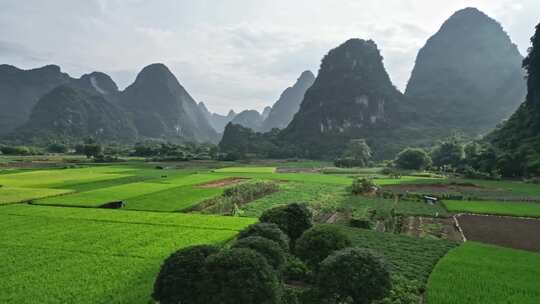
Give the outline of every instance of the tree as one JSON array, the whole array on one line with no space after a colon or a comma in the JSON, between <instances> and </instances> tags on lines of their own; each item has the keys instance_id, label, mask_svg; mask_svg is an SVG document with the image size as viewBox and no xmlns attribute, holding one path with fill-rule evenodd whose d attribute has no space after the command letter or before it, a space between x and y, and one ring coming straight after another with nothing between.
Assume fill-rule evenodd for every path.
<instances>
[{"instance_id":1,"label":"tree","mask_svg":"<svg viewBox=\"0 0 540 304\"><path fill-rule=\"evenodd\" d=\"M302 260L312 269L316 270L321 262L333 252L351 246L351 242L347 235L344 234L338 227L331 225L321 225L319 226L315 226L305 232L298 240L296 244L296 255Z\"/></svg>"},{"instance_id":2,"label":"tree","mask_svg":"<svg viewBox=\"0 0 540 304\"><path fill-rule=\"evenodd\" d=\"M372 157L372 152L370 147L369 147L364 139L354 139L350 140L343 154L342 158L336 160L335 164L339 167L354 167L352 166L364 167L368 165Z\"/></svg>"},{"instance_id":3,"label":"tree","mask_svg":"<svg viewBox=\"0 0 540 304\"><path fill-rule=\"evenodd\" d=\"M274 223L257 223L249 226L243 230L239 232L237 239L241 239L250 237L254 236L258 236L269 239L276 242L285 251L289 251L289 239L285 233Z\"/></svg>"},{"instance_id":4,"label":"tree","mask_svg":"<svg viewBox=\"0 0 540 304\"><path fill-rule=\"evenodd\" d=\"M87 158L95 157L101 154L102 150L102 146L96 143L91 143L93 144L85 144L83 150L84 148L84 153Z\"/></svg>"},{"instance_id":5,"label":"tree","mask_svg":"<svg viewBox=\"0 0 540 304\"><path fill-rule=\"evenodd\" d=\"M394 162L397 167L401 169L412 170L423 170L430 166L432 161L430 157L423 149L415 148L406 148L398 154Z\"/></svg>"},{"instance_id":6,"label":"tree","mask_svg":"<svg viewBox=\"0 0 540 304\"><path fill-rule=\"evenodd\" d=\"M68 150L66 145L61 143L56 142L49 144L47 147L47 151L51 153L64 153Z\"/></svg>"},{"instance_id":7,"label":"tree","mask_svg":"<svg viewBox=\"0 0 540 304\"><path fill-rule=\"evenodd\" d=\"M277 243L269 239L258 236L253 236L237 240L233 245L232 248L244 248L253 250L262 255L273 268L279 272L281 272L286 262L286 253L282 247Z\"/></svg>"},{"instance_id":8,"label":"tree","mask_svg":"<svg viewBox=\"0 0 540 304\"><path fill-rule=\"evenodd\" d=\"M281 303L282 289L282 285L279 280L277 272L271 267L263 256L252 250L241 248L223 250L215 255L209 256L206 262L206 279L203 293L207 303L234 304L251 304L255 303L266 304L274 304Z\"/></svg>"},{"instance_id":9,"label":"tree","mask_svg":"<svg viewBox=\"0 0 540 304\"><path fill-rule=\"evenodd\" d=\"M297 203L292 203L290 204L276 207L265 211L260 217L260 221L264 223L274 223L289 236L293 244L307 229L311 228L313 224L312 219L313 215L309 208L305 204Z\"/></svg>"},{"instance_id":10,"label":"tree","mask_svg":"<svg viewBox=\"0 0 540 304\"><path fill-rule=\"evenodd\" d=\"M434 165L438 167L448 166L452 166L453 168L457 168L462 165L462 162L465 156L464 147L462 143L456 138L452 138L445 141L440 142L431 153L431 157Z\"/></svg>"},{"instance_id":11,"label":"tree","mask_svg":"<svg viewBox=\"0 0 540 304\"><path fill-rule=\"evenodd\" d=\"M207 257L220 251L217 247L205 245L197 246L184 248L174 253L165 260L158 275L154 284L153 299L163 304L175 304L179 303L194 304L194 303L201 304L205 303L200 295L204 292L203 287L200 283L204 281L204 271L205 261Z\"/></svg>"},{"instance_id":12,"label":"tree","mask_svg":"<svg viewBox=\"0 0 540 304\"><path fill-rule=\"evenodd\" d=\"M388 295L391 288L390 268L383 258L369 250L358 248L347 248L335 252L328 257L321 263L320 268L317 274L317 286L321 295L324 295L332 299L337 303L347 303L347 299L352 299L352 303L357 304L368 304L375 300L379 300Z\"/></svg>"}]
</instances>

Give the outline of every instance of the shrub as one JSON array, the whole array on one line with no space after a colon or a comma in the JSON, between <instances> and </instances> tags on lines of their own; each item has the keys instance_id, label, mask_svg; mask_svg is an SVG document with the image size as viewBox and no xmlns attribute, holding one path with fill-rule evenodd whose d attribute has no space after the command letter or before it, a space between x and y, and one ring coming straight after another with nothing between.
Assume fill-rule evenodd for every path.
<instances>
[{"instance_id":1,"label":"shrub","mask_svg":"<svg viewBox=\"0 0 540 304\"><path fill-rule=\"evenodd\" d=\"M33 153L30 148L29 148L25 146L0 146L0 152L5 155L29 155L33 154Z\"/></svg>"},{"instance_id":2,"label":"shrub","mask_svg":"<svg viewBox=\"0 0 540 304\"><path fill-rule=\"evenodd\" d=\"M347 247L351 246L351 242L349 238L335 226L327 225L323 225L319 226L316 226L306 231L298 240L296 244L296 255L312 269L316 270L321 262L333 252Z\"/></svg>"},{"instance_id":3,"label":"shrub","mask_svg":"<svg viewBox=\"0 0 540 304\"><path fill-rule=\"evenodd\" d=\"M286 261L286 254L283 248L276 242L266 238L258 236L252 236L247 238L239 239L231 248L244 248L253 250L262 255L272 267L276 270L280 272L282 271L285 265Z\"/></svg>"},{"instance_id":4,"label":"shrub","mask_svg":"<svg viewBox=\"0 0 540 304\"><path fill-rule=\"evenodd\" d=\"M235 248L233 249L223 250L217 254L209 256L206 262L206 278L204 291L202 292L206 298L206 303L216 303L217 298L221 304L250 304L255 303L268 304L281 303L282 288L276 272L261 255L250 249Z\"/></svg>"},{"instance_id":5,"label":"shrub","mask_svg":"<svg viewBox=\"0 0 540 304\"><path fill-rule=\"evenodd\" d=\"M423 291L421 287L421 284L414 280L412 281L400 276L396 276L392 278L392 288L388 296L381 300L374 303L379 304L415 304L420 303L421 295Z\"/></svg>"},{"instance_id":6,"label":"shrub","mask_svg":"<svg viewBox=\"0 0 540 304\"><path fill-rule=\"evenodd\" d=\"M366 229L371 229L372 224L370 220L369 219L365 219L353 218L349 221L349 225L352 227Z\"/></svg>"},{"instance_id":7,"label":"shrub","mask_svg":"<svg viewBox=\"0 0 540 304\"><path fill-rule=\"evenodd\" d=\"M423 170L430 166L432 161L428 154L422 149L416 148L407 148L398 154L395 160L395 164L397 168L409 170Z\"/></svg>"},{"instance_id":8,"label":"shrub","mask_svg":"<svg viewBox=\"0 0 540 304\"><path fill-rule=\"evenodd\" d=\"M289 249L289 239L285 233L275 224L271 223L257 223L249 226L240 232L237 239L241 239L250 237L254 236L258 236L269 239L277 243L282 248L287 252Z\"/></svg>"},{"instance_id":9,"label":"shrub","mask_svg":"<svg viewBox=\"0 0 540 304\"><path fill-rule=\"evenodd\" d=\"M204 303L199 296L203 291L200 284L204 279L204 271L205 259L210 255L219 252L217 247L205 245L197 246L184 248L174 253L165 260L158 275L154 284L153 299L163 304L184 303Z\"/></svg>"},{"instance_id":10,"label":"shrub","mask_svg":"<svg viewBox=\"0 0 540 304\"><path fill-rule=\"evenodd\" d=\"M279 228L287 234L293 243L297 239L308 229L312 227L313 224L312 219L313 215L309 208L305 204L293 203L288 205L276 207L265 211L260 217L261 222L277 224Z\"/></svg>"},{"instance_id":11,"label":"shrub","mask_svg":"<svg viewBox=\"0 0 540 304\"><path fill-rule=\"evenodd\" d=\"M290 255L287 260L287 262L283 274L285 280L294 281L305 281L309 274L309 270L305 264L301 260L294 256Z\"/></svg>"},{"instance_id":12,"label":"shrub","mask_svg":"<svg viewBox=\"0 0 540 304\"><path fill-rule=\"evenodd\" d=\"M389 293L391 286L390 270L383 258L377 255L372 251L360 248L347 248L336 252L323 261L317 274L317 286L320 294L335 300L338 303L342 303L348 299L352 299L354 303L372 303L372 301L382 299Z\"/></svg>"},{"instance_id":13,"label":"shrub","mask_svg":"<svg viewBox=\"0 0 540 304\"><path fill-rule=\"evenodd\" d=\"M365 178L358 178L354 180L353 180L351 188L351 193L357 195L372 193L376 191L377 190L377 186L375 185L371 179Z\"/></svg>"},{"instance_id":14,"label":"shrub","mask_svg":"<svg viewBox=\"0 0 540 304\"><path fill-rule=\"evenodd\" d=\"M66 153L68 149L66 145L61 143L52 143L47 146L47 151L51 153Z\"/></svg>"}]
</instances>

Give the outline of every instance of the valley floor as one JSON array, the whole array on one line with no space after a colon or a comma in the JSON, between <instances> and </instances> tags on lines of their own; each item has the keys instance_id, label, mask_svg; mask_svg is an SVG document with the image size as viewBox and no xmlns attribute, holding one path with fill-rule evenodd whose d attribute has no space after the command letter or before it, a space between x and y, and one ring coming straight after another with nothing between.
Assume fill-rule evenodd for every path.
<instances>
[{"instance_id":1,"label":"valley floor","mask_svg":"<svg viewBox=\"0 0 540 304\"><path fill-rule=\"evenodd\" d=\"M540 186L521 182L468 180L441 177L424 173L394 178L380 174L377 168L341 170L316 162L259 162L252 164L201 162L177 163L148 163L136 160L109 165L68 164L56 159L32 164L3 162L0 174L0 259L8 262L0 264L0 274L5 284L0 285L0 303L148 303L154 279L164 258L179 248L202 243L226 244L240 230L254 222L263 211L282 204L304 201L312 208L317 222L340 226L357 246L370 248L383 254L392 266L393 276L417 283L419 297L427 286L427 303L476 303L486 295L491 294L490 303L532 303L529 299L539 298L538 274L524 266L540 259L538 220L514 218L510 216L537 217L540 204ZM259 193L249 200L232 204L225 198L227 189L238 185L269 186L270 191ZM356 177L370 177L379 187L380 195L360 196L350 194L349 187ZM442 197L442 202L426 205L420 198L427 194ZM516 284L500 282L502 276L519 279ZM496 244L507 248L484 245L473 241ZM466 274L473 271L480 276ZM470 240L462 245L463 238Z\"/></svg>"}]
</instances>

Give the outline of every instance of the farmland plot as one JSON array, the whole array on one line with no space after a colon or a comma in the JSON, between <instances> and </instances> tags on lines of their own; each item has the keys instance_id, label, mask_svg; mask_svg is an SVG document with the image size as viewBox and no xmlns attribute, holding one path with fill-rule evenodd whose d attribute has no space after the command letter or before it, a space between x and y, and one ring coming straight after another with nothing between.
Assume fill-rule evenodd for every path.
<instances>
[{"instance_id":1,"label":"farmland plot","mask_svg":"<svg viewBox=\"0 0 540 304\"><path fill-rule=\"evenodd\" d=\"M431 304L474 304L481 303L504 304L512 303L521 304L536 304L540 298L540 255L535 253L498 247L471 242L467 242L449 253L438 263L429 279L427 293L427 301Z\"/></svg>"},{"instance_id":2,"label":"farmland plot","mask_svg":"<svg viewBox=\"0 0 540 304\"><path fill-rule=\"evenodd\" d=\"M540 202L536 203L525 202L501 201L479 201L457 200L445 200L444 204L449 211L456 212L465 212L482 214L503 215L527 217L540 217Z\"/></svg>"},{"instance_id":3,"label":"farmland plot","mask_svg":"<svg viewBox=\"0 0 540 304\"><path fill-rule=\"evenodd\" d=\"M5 263L0 263L0 275L5 283L0 285L0 303L147 303L151 292L153 281L164 258L177 249L190 245L208 243L220 243L235 236L237 231L254 222L254 219L166 213L139 212L135 211L127 212L111 210L70 208L21 205L13 205L0 208L0 257Z\"/></svg>"}]
</instances>

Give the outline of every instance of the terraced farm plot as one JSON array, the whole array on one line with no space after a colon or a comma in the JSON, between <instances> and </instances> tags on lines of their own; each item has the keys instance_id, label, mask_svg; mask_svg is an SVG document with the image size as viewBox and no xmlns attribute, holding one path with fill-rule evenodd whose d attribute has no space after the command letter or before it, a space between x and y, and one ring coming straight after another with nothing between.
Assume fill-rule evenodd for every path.
<instances>
[{"instance_id":1,"label":"terraced farm plot","mask_svg":"<svg viewBox=\"0 0 540 304\"><path fill-rule=\"evenodd\" d=\"M74 183L79 183L108 180L129 176L129 171L136 170L128 167L110 167L104 166L102 167L94 167L70 169L36 170L11 174L0 175L0 185L16 187L39 188L62 188L69 189L69 184Z\"/></svg>"},{"instance_id":2,"label":"terraced farm plot","mask_svg":"<svg viewBox=\"0 0 540 304\"><path fill-rule=\"evenodd\" d=\"M256 221L249 218L220 217L183 214L72 208L20 205L13 205L0 207L0 259L5 262L0 264L0 275L5 283L0 285L0 303L148 303L154 279L164 258L177 249L185 246L206 243L220 243L232 237L241 229Z\"/></svg>"},{"instance_id":3,"label":"terraced farm plot","mask_svg":"<svg viewBox=\"0 0 540 304\"><path fill-rule=\"evenodd\" d=\"M482 303L505 304L511 303L520 304L536 304L540 298L540 258L539 254L470 242L468 242L451 251L438 263L429 279L427 291L427 302L431 304L473 304Z\"/></svg>"},{"instance_id":4,"label":"terraced farm plot","mask_svg":"<svg viewBox=\"0 0 540 304\"><path fill-rule=\"evenodd\" d=\"M7 204L22 202L46 197L64 194L72 192L69 190L61 189L31 188L24 188L4 186L0 188L0 205Z\"/></svg>"},{"instance_id":5,"label":"terraced farm plot","mask_svg":"<svg viewBox=\"0 0 540 304\"><path fill-rule=\"evenodd\" d=\"M440 259L451 249L458 244L444 240L433 240L410 237L408 236L377 232L370 230L361 229L342 226L342 230L347 234L355 246L371 249L384 255L384 256L391 265L394 273L411 280L416 280L422 283L426 282L432 270Z\"/></svg>"},{"instance_id":6,"label":"terraced farm plot","mask_svg":"<svg viewBox=\"0 0 540 304\"><path fill-rule=\"evenodd\" d=\"M49 205L76 206L91 207L97 207L109 202L118 201L124 201L127 208L138 210L171 211L179 210L190 206L206 198L219 194L223 190L217 189L205 189L193 187L193 186L201 183L213 181L223 178L219 175L203 174L193 174L191 175L185 175L172 178L156 179L140 182L124 184L61 196L37 200L34 204Z\"/></svg>"},{"instance_id":7,"label":"terraced farm plot","mask_svg":"<svg viewBox=\"0 0 540 304\"><path fill-rule=\"evenodd\" d=\"M457 212L464 212L481 214L502 215L525 217L540 217L540 202L536 203L522 202L516 202L510 201L506 202L500 201L479 201L457 200L446 200L443 202L448 211Z\"/></svg>"}]
</instances>

